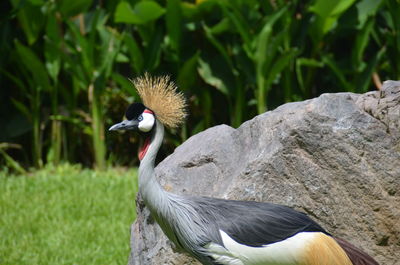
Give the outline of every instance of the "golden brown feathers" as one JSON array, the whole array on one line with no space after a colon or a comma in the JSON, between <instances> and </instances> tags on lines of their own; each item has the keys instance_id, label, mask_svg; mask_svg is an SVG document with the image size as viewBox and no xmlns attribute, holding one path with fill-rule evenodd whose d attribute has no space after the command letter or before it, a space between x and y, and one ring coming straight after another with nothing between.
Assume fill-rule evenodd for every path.
<instances>
[{"instance_id":1,"label":"golden brown feathers","mask_svg":"<svg viewBox=\"0 0 400 265\"><path fill-rule=\"evenodd\" d=\"M184 95L180 92L178 92L175 84L170 80L169 76L152 77L147 73L143 76L132 80L142 101L145 106L154 112L158 120L166 126L172 128L176 128L183 123L186 116L186 101Z\"/></svg>"},{"instance_id":2,"label":"golden brown feathers","mask_svg":"<svg viewBox=\"0 0 400 265\"><path fill-rule=\"evenodd\" d=\"M304 253L304 260L299 264L304 265L351 265L353 264L349 258L346 253L335 240L331 237L322 233L318 233L313 241L306 245L306 250Z\"/></svg>"}]
</instances>

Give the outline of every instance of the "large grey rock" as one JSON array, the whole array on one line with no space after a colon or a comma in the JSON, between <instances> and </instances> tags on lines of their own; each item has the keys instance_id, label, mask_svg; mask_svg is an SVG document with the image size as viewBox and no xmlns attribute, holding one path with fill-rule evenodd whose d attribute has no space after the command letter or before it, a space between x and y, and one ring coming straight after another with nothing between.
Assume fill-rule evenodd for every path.
<instances>
[{"instance_id":1,"label":"large grey rock","mask_svg":"<svg viewBox=\"0 0 400 265\"><path fill-rule=\"evenodd\" d=\"M216 126L192 137L176 149L174 153L158 165L157 171L161 184L167 189L179 194L192 194L231 199L265 201L288 205L308 214L333 234L349 241L361 248L385 265L400 264L400 82L385 82L383 90L360 95L348 93L326 94L311 100L287 104L258 116L235 129L225 125ZM176 253L139 198L137 205L137 219L132 228L131 254L129 264L141 265L160 264L176 265L199 264L185 255Z\"/></svg>"}]
</instances>

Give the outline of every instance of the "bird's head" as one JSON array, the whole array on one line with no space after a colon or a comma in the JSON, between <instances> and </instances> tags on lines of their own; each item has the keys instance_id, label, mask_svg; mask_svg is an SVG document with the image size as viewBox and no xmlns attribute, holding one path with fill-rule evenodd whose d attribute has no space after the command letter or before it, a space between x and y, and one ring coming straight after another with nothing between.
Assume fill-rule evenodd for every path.
<instances>
[{"instance_id":1,"label":"bird's head","mask_svg":"<svg viewBox=\"0 0 400 265\"><path fill-rule=\"evenodd\" d=\"M143 103L134 103L129 106L126 111L124 120L110 127L109 131L120 130L135 130L146 134L146 140L139 154L139 159L142 160L149 147L152 133L164 131L162 126L164 125L170 128L176 128L183 123L186 115L186 102L183 94L177 91L177 88L173 82L171 82L168 76L156 77L152 77L148 74L146 74L142 77L137 78L132 81ZM162 130L155 130L156 124L162 128Z\"/></svg>"},{"instance_id":2,"label":"bird's head","mask_svg":"<svg viewBox=\"0 0 400 265\"><path fill-rule=\"evenodd\" d=\"M126 120L112 126L109 130L138 130L142 132L149 132L154 126L155 122L155 118L164 125L170 128L176 128L183 123L186 115L186 103L185 98L182 93L177 91L177 88L174 83L170 80L168 76L152 77L146 73L143 77L139 77L133 80L132 81L143 103L134 103L129 106L125 114Z\"/></svg>"},{"instance_id":3,"label":"bird's head","mask_svg":"<svg viewBox=\"0 0 400 265\"><path fill-rule=\"evenodd\" d=\"M125 118L122 122L115 124L109 128L110 131L119 130L136 130L144 133L149 132L153 128L155 123L155 119L154 112L147 108L141 103L132 103L127 109L125 114Z\"/></svg>"}]
</instances>

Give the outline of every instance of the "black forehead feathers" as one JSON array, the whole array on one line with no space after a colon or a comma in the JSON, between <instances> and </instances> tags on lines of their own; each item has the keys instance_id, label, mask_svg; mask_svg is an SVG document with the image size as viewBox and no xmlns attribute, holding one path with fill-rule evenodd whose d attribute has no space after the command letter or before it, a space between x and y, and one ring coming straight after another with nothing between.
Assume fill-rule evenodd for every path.
<instances>
[{"instance_id":1,"label":"black forehead feathers","mask_svg":"<svg viewBox=\"0 0 400 265\"><path fill-rule=\"evenodd\" d=\"M139 115L143 113L143 111L147 108L141 103L134 103L130 105L129 105L126 111L125 116L128 120L132 120L137 118Z\"/></svg>"}]
</instances>

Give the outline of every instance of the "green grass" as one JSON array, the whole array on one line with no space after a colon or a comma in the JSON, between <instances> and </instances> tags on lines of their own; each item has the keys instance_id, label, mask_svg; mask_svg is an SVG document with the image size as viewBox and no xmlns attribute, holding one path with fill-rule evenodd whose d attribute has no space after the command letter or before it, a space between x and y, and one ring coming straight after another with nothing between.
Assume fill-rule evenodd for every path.
<instances>
[{"instance_id":1,"label":"green grass","mask_svg":"<svg viewBox=\"0 0 400 265\"><path fill-rule=\"evenodd\" d=\"M0 265L35 264L126 264L129 252L130 225L135 217L135 205L134 200L137 189L136 170L111 169L104 172L98 172L69 165L64 165L57 167L47 167L28 176L6 176L0 173Z\"/></svg>"}]
</instances>

